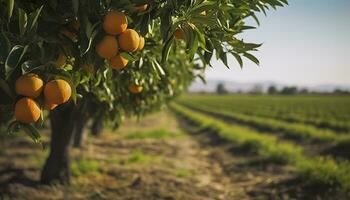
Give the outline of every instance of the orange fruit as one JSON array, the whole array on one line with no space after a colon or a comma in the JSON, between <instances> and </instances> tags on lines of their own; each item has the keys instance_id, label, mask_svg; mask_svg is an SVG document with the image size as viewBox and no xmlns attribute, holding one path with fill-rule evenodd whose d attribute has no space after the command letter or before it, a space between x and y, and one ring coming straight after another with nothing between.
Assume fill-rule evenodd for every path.
<instances>
[{"instance_id":1,"label":"orange fruit","mask_svg":"<svg viewBox=\"0 0 350 200\"><path fill-rule=\"evenodd\" d=\"M38 97L40 95L43 88L43 82L41 78L36 74L32 73L28 73L28 74L23 75L16 80L15 86L15 90L17 94L29 97L34 98Z\"/></svg>"},{"instance_id":2,"label":"orange fruit","mask_svg":"<svg viewBox=\"0 0 350 200\"><path fill-rule=\"evenodd\" d=\"M143 91L143 87L135 84L134 84L129 87L129 91L134 94L137 94L142 92Z\"/></svg>"},{"instance_id":3,"label":"orange fruit","mask_svg":"<svg viewBox=\"0 0 350 200\"><path fill-rule=\"evenodd\" d=\"M44 90L45 100L53 104L57 104L59 105L68 101L71 96L71 88L68 82L64 80L60 79L56 79L58 80L53 80L47 83L45 86Z\"/></svg>"},{"instance_id":4,"label":"orange fruit","mask_svg":"<svg viewBox=\"0 0 350 200\"><path fill-rule=\"evenodd\" d=\"M41 113L41 111L39 107L35 101L33 99L25 97L26 98L23 98L18 101L17 102L15 106L15 110L14 114L17 121L19 121L23 123L33 123L37 121L40 117Z\"/></svg>"},{"instance_id":5,"label":"orange fruit","mask_svg":"<svg viewBox=\"0 0 350 200\"><path fill-rule=\"evenodd\" d=\"M44 103L44 109L47 110L52 110L54 109L59 105L51 103L49 101L45 100Z\"/></svg>"},{"instance_id":6,"label":"orange fruit","mask_svg":"<svg viewBox=\"0 0 350 200\"><path fill-rule=\"evenodd\" d=\"M105 16L103 23L103 28L107 34L115 35L119 34L123 32L127 29L128 24L127 22L127 18L124 13L117 11L109 11Z\"/></svg>"},{"instance_id":7,"label":"orange fruit","mask_svg":"<svg viewBox=\"0 0 350 200\"><path fill-rule=\"evenodd\" d=\"M132 12L138 12L138 13L146 11L148 7L148 4L144 4L144 5L135 6L132 10Z\"/></svg>"},{"instance_id":8,"label":"orange fruit","mask_svg":"<svg viewBox=\"0 0 350 200\"><path fill-rule=\"evenodd\" d=\"M66 60L67 60L66 56L62 53L60 53L57 59L56 63L56 67L61 68L65 66L66 64Z\"/></svg>"},{"instance_id":9,"label":"orange fruit","mask_svg":"<svg viewBox=\"0 0 350 200\"><path fill-rule=\"evenodd\" d=\"M115 56L111 58L109 62L109 66L114 69L119 69L119 70L123 68L128 64L128 60L123 57L122 56L118 54L118 55Z\"/></svg>"},{"instance_id":10,"label":"orange fruit","mask_svg":"<svg viewBox=\"0 0 350 200\"><path fill-rule=\"evenodd\" d=\"M185 40L185 35L184 31L180 28L179 28L175 30L174 35L176 39L181 39Z\"/></svg>"},{"instance_id":11,"label":"orange fruit","mask_svg":"<svg viewBox=\"0 0 350 200\"><path fill-rule=\"evenodd\" d=\"M138 46L138 50L142 50L143 49L145 45L145 41L144 37L140 36L139 45Z\"/></svg>"},{"instance_id":12,"label":"orange fruit","mask_svg":"<svg viewBox=\"0 0 350 200\"><path fill-rule=\"evenodd\" d=\"M105 36L102 40L96 47L96 51L99 56L106 59L109 59L116 55L118 52L118 43L114 36Z\"/></svg>"},{"instance_id":13,"label":"orange fruit","mask_svg":"<svg viewBox=\"0 0 350 200\"><path fill-rule=\"evenodd\" d=\"M120 34L118 38L119 46L122 50L129 52L133 52L137 50L140 42L140 38L138 33L134 30L132 29L128 29L121 34Z\"/></svg>"}]
</instances>

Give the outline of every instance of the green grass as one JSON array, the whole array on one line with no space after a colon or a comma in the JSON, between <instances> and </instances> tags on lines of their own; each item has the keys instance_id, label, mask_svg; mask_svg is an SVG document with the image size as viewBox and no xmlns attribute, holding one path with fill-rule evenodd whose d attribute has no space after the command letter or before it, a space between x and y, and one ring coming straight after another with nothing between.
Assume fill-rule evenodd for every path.
<instances>
[{"instance_id":1,"label":"green grass","mask_svg":"<svg viewBox=\"0 0 350 200\"><path fill-rule=\"evenodd\" d=\"M148 164L157 161L159 161L160 157L156 156L149 155L145 154L142 150L136 149L136 151L135 149L127 160L125 164Z\"/></svg>"},{"instance_id":2,"label":"green grass","mask_svg":"<svg viewBox=\"0 0 350 200\"><path fill-rule=\"evenodd\" d=\"M192 170L184 168L178 168L180 169L176 169L175 173L175 177L176 176L180 178L187 178L191 176L192 176L193 173Z\"/></svg>"},{"instance_id":3,"label":"green grass","mask_svg":"<svg viewBox=\"0 0 350 200\"><path fill-rule=\"evenodd\" d=\"M205 129L209 129L216 132L220 137L238 144L248 146L258 155L268 160L283 164L288 164L295 167L300 178L301 178L307 183L323 186L333 190L350 191L350 164L347 162L337 162L330 158L318 157L312 157L305 156L301 147L289 142L279 141L277 137L270 135L265 135L247 127L236 125L230 125L224 122L177 104L172 104L171 108L176 112L186 119L195 123Z\"/></svg>"},{"instance_id":4,"label":"green grass","mask_svg":"<svg viewBox=\"0 0 350 200\"><path fill-rule=\"evenodd\" d=\"M176 134L176 133L161 129L157 129L159 130L154 130L146 132L139 131L128 134L124 137L127 139L158 139L171 137L175 137L179 135L180 134Z\"/></svg>"},{"instance_id":5,"label":"green grass","mask_svg":"<svg viewBox=\"0 0 350 200\"><path fill-rule=\"evenodd\" d=\"M36 151L38 152L34 152L28 155L28 162L31 166L41 168L44 164L47 157L48 157L49 151Z\"/></svg>"},{"instance_id":6,"label":"green grass","mask_svg":"<svg viewBox=\"0 0 350 200\"><path fill-rule=\"evenodd\" d=\"M87 174L96 173L96 174L100 172L101 167L102 167L98 161L89 159L81 158L83 159L79 159L73 162L71 166L71 171L74 176L79 176Z\"/></svg>"}]
</instances>

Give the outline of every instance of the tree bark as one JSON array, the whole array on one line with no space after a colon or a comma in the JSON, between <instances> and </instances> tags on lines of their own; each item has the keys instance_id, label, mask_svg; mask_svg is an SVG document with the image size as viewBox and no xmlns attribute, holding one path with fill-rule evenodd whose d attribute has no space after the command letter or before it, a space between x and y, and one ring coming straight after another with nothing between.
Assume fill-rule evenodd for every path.
<instances>
[{"instance_id":1,"label":"tree bark","mask_svg":"<svg viewBox=\"0 0 350 200\"><path fill-rule=\"evenodd\" d=\"M93 121L91 129L92 135L97 136L99 136L100 135L103 128L103 118L100 114L100 116L95 118Z\"/></svg>"},{"instance_id":2,"label":"tree bark","mask_svg":"<svg viewBox=\"0 0 350 200\"><path fill-rule=\"evenodd\" d=\"M51 134L50 153L48 158L43 168L41 176L41 182L45 184L55 183L56 182L64 184L69 184L70 180L69 157L69 146L72 135L74 125L75 105L71 102L60 106L50 112Z\"/></svg>"},{"instance_id":3,"label":"tree bark","mask_svg":"<svg viewBox=\"0 0 350 200\"><path fill-rule=\"evenodd\" d=\"M85 132L84 129L85 126L87 121L87 118L85 114L81 112L78 112L75 119L76 120L74 130L74 134L73 147L78 148L80 148L82 146L84 139Z\"/></svg>"}]
</instances>

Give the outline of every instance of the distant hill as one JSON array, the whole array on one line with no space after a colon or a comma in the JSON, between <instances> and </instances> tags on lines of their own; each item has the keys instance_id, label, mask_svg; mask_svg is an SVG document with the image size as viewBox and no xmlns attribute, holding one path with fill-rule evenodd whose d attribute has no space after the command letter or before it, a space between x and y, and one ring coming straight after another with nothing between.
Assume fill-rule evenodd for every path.
<instances>
[{"instance_id":1,"label":"distant hill","mask_svg":"<svg viewBox=\"0 0 350 200\"><path fill-rule=\"evenodd\" d=\"M292 85L283 84L279 83L270 81L260 82L250 83L246 83L231 81L209 80L208 79L206 84L205 84L200 80L196 80L191 86L189 89L189 92L215 92L216 88L219 83L223 83L228 91L231 92L248 92L258 85L262 88L263 91L267 91L268 87L272 86L273 85L278 89L280 89L286 86L294 86ZM345 90L350 91L350 85L339 85L323 84L325 85L308 86L302 87L304 86L298 86L298 88L302 89L304 88L314 92L331 92L337 89Z\"/></svg>"}]
</instances>

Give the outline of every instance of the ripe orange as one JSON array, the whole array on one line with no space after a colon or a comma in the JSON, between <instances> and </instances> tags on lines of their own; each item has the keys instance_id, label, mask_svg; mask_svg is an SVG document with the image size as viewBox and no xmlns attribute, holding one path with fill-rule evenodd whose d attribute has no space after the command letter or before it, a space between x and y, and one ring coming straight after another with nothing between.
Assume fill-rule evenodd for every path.
<instances>
[{"instance_id":1,"label":"ripe orange","mask_svg":"<svg viewBox=\"0 0 350 200\"><path fill-rule=\"evenodd\" d=\"M40 95L43 88L43 82L41 78L36 74L32 73L28 73L28 74L23 75L17 79L15 85L15 89L17 94L29 97L34 98L38 97Z\"/></svg>"},{"instance_id":2,"label":"ripe orange","mask_svg":"<svg viewBox=\"0 0 350 200\"><path fill-rule=\"evenodd\" d=\"M114 69L119 69L119 70L123 68L128 64L128 60L123 57L122 56L118 54L118 55L115 56L111 58L109 62L109 66Z\"/></svg>"},{"instance_id":3,"label":"ripe orange","mask_svg":"<svg viewBox=\"0 0 350 200\"><path fill-rule=\"evenodd\" d=\"M56 63L56 67L61 68L65 66L66 64L66 60L67 60L66 56L62 53L60 53L57 59Z\"/></svg>"},{"instance_id":4,"label":"ripe orange","mask_svg":"<svg viewBox=\"0 0 350 200\"><path fill-rule=\"evenodd\" d=\"M40 117L41 113L41 111L39 107L35 101L30 98L24 97L26 98L23 98L18 101L17 102L15 106L15 110L14 114L16 119L17 120L23 123L33 123L37 121Z\"/></svg>"},{"instance_id":5,"label":"ripe orange","mask_svg":"<svg viewBox=\"0 0 350 200\"><path fill-rule=\"evenodd\" d=\"M137 50L140 42L140 38L138 33L134 30L132 29L128 29L121 34L120 34L118 38L119 46L122 50L129 52L133 52Z\"/></svg>"},{"instance_id":6,"label":"ripe orange","mask_svg":"<svg viewBox=\"0 0 350 200\"><path fill-rule=\"evenodd\" d=\"M132 12L138 12L138 13L146 11L148 7L148 4L144 4L144 5L135 6L132 10Z\"/></svg>"},{"instance_id":7,"label":"ripe orange","mask_svg":"<svg viewBox=\"0 0 350 200\"><path fill-rule=\"evenodd\" d=\"M180 28L179 28L175 30L174 35L176 39L180 39L185 40L185 35L184 31Z\"/></svg>"},{"instance_id":8,"label":"ripe orange","mask_svg":"<svg viewBox=\"0 0 350 200\"><path fill-rule=\"evenodd\" d=\"M52 110L54 109L59 105L55 104L54 104L46 100L44 102L44 109L47 110Z\"/></svg>"},{"instance_id":9,"label":"ripe orange","mask_svg":"<svg viewBox=\"0 0 350 200\"><path fill-rule=\"evenodd\" d=\"M143 91L143 87L139 85L134 84L129 87L129 91L134 94L137 94L142 92Z\"/></svg>"},{"instance_id":10,"label":"ripe orange","mask_svg":"<svg viewBox=\"0 0 350 200\"><path fill-rule=\"evenodd\" d=\"M58 80L53 80L47 83L45 86L44 90L45 100L53 104L57 104L59 105L68 101L71 96L71 88L69 84L69 83L64 80L60 79L56 79Z\"/></svg>"},{"instance_id":11,"label":"ripe orange","mask_svg":"<svg viewBox=\"0 0 350 200\"><path fill-rule=\"evenodd\" d=\"M114 36L105 36L102 40L96 47L96 51L99 56L106 59L109 59L116 55L118 52L118 43Z\"/></svg>"},{"instance_id":12,"label":"ripe orange","mask_svg":"<svg viewBox=\"0 0 350 200\"><path fill-rule=\"evenodd\" d=\"M117 11L109 11L105 16L103 23L103 27L106 33L113 35L115 35L119 34L123 32L127 29L128 24L127 22L127 18L124 13Z\"/></svg>"},{"instance_id":13,"label":"ripe orange","mask_svg":"<svg viewBox=\"0 0 350 200\"><path fill-rule=\"evenodd\" d=\"M143 49L145 44L145 40L144 37L140 36L140 42L139 40L138 50L142 50Z\"/></svg>"}]
</instances>

